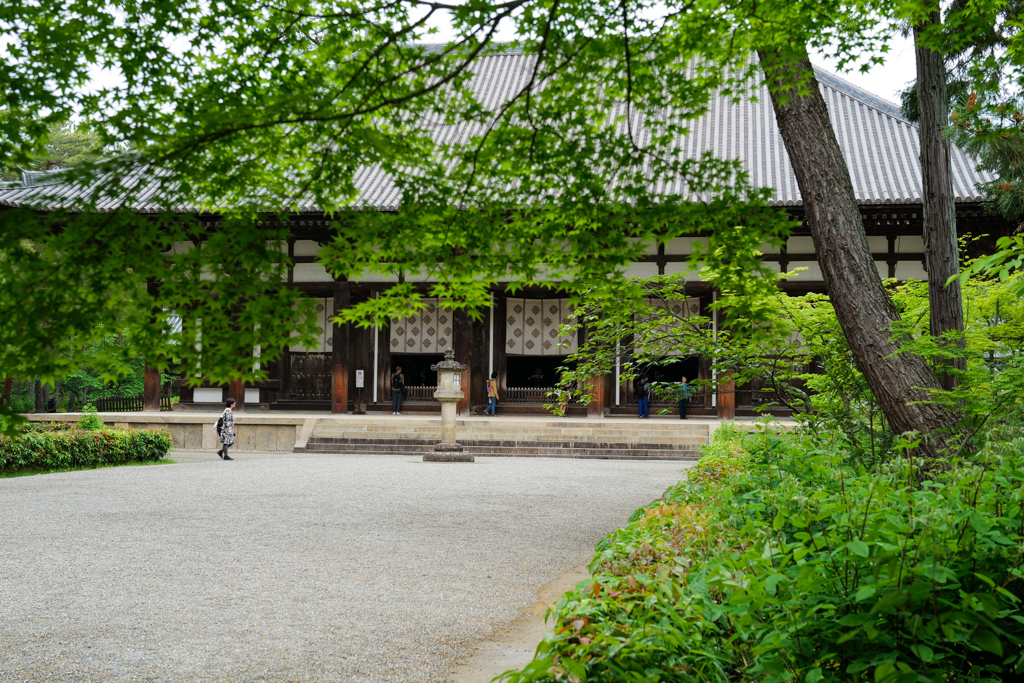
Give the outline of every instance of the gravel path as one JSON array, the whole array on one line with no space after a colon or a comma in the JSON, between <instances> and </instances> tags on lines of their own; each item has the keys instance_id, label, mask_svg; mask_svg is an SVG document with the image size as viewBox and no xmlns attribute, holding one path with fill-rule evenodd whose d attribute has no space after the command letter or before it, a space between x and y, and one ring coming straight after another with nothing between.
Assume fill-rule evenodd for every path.
<instances>
[{"instance_id":1,"label":"gravel path","mask_svg":"<svg viewBox=\"0 0 1024 683\"><path fill-rule=\"evenodd\" d=\"M0 480L0 677L5 681L442 681L473 643L511 622L540 586L590 558L595 543L679 478L682 463L545 459L481 458L474 464L424 464L414 457L299 454L240 454L229 464L210 453L177 453L178 465L121 468Z\"/></svg>"}]
</instances>

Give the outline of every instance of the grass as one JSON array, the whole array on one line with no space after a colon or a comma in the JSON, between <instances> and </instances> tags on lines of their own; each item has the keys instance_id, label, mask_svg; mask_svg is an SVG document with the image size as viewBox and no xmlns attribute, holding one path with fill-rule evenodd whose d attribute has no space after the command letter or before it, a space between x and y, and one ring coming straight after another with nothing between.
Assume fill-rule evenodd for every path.
<instances>
[{"instance_id":1,"label":"grass","mask_svg":"<svg viewBox=\"0 0 1024 683\"><path fill-rule=\"evenodd\" d=\"M153 462L131 462L116 464L107 464L96 467L76 467L51 469L29 468L21 468L4 471L0 469L0 479L23 477L45 474L60 473L78 471L127 467L148 466L157 465L176 464L176 461L172 459L163 459Z\"/></svg>"}]
</instances>

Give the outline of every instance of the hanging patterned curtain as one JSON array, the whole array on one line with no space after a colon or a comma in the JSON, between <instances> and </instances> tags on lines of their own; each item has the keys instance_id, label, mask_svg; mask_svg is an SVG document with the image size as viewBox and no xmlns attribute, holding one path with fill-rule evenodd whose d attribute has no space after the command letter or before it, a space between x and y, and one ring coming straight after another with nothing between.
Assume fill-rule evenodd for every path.
<instances>
[{"instance_id":1,"label":"hanging patterned curtain","mask_svg":"<svg viewBox=\"0 0 1024 683\"><path fill-rule=\"evenodd\" d=\"M561 335L561 326L574 320L574 309L567 299L530 299L508 298L506 302L506 353L510 355L533 356L566 356L576 351L578 347L575 331L570 335Z\"/></svg>"},{"instance_id":2,"label":"hanging patterned curtain","mask_svg":"<svg viewBox=\"0 0 1024 683\"><path fill-rule=\"evenodd\" d=\"M425 354L439 354L453 348L453 326L454 316L451 310L447 309L436 299L425 299L426 307L412 316L392 319L390 326L390 344L392 353Z\"/></svg>"},{"instance_id":3,"label":"hanging patterned curtain","mask_svg":"<svg viewBox=\"0 0 1024 683\"><path fill-rule=\"evenodd\" d=\"M332 351L333 345L333 325L331 321L333 317L334 303L333 297L327 298L315 298L315 308L317 319L318 340L314 345L307 347L300 344L289 345L290 351L300 353L327 353Z\"/></svg>"}]
</instances>

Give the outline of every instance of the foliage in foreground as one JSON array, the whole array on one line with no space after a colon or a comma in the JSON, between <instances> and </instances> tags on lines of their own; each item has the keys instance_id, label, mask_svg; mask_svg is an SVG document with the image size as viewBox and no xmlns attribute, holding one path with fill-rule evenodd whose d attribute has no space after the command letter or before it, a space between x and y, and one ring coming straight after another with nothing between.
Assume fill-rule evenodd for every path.
<instances>
[{"instance_id":1,"label":"foliage in foreground","mask_svg":"<svg viewBox=\"0 0 1024 683\"><path fill-rule=\"evenodd\" d=\"M86 429L70 423L55 423L43 426L33 425L16 437L0 436L0 473L25 469L52 470L96 467L134 462L155 462L164 457L174 445L167 430Z\"/></svg>"},{"instance_id":2,"label":"foliage in foreground","mask_svg":"<svg viewBox=\"0 0 1024 683\"><path fill-rule=\"evenodd\" d=\"M590 568L593 578L566 595L553 609L555 629L540 645L531 665L500 677L505 681L822 681L998 681L1024 674L1024 554L1024 438L991 441L974 459L928 481L918 480L912 460L896 457L870 472L852 467L839 452L820 449L804 435L763 433L749 437L723 427L687 480L669 489L663 498L635 513L627 526L600 543Z\"/></svg>"}]
</instances>

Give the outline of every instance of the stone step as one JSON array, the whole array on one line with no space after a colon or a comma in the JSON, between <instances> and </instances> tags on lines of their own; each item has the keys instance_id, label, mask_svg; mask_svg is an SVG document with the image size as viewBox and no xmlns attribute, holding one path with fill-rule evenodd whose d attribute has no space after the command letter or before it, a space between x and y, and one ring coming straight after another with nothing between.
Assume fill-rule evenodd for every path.
<instances>
[{"instance_id":1,"label":"stone step","mask_svg":"<svg viewBox=\"0 0 1024 683\"><path fill-rule=\"evenodd\" d=\"M709 431L705 425L686 426L673 429L663 429L655 430L645 429L642 425L613 428L578 427L518 425L498 426L456 425L457 430L461 432L502 433L527 430L533 433L639 433L655 435L694 434L707 435ZM333 422L325 424L321 422L315 426L315 432L339 431L380 432L427 432L440 430L440 422L425 424L411 424L397 423L389 425L352 425L342 422Z\"/></svg>"},{"instance_id":2,"label":"stone step","mask_svg":"<svg viewBox=\"0 0 1024 683\"><path fill-rule=\"evenodd\" d=\"M461 419L457 421L458 440L469 454L520 457L561 457L572 458L697 460L700 446L708 441L709 427L708 423L675 421L602 421L556 418L526 421L496 418L492 419ZM408 454L420 455L431 451L440 437L441 422L439 417L393 417L317 420L304 450L309 452L344 453Z\"/></svg>"},{"instance_id":3,"label":"stone step","mask_svg":"<svg viewBox=\"0 0 1024 683\"><path fill-rule=\"evenodd\" d=\"M514 439L483 439L459 437L459 443L491 447L571 448L631 449L674 450L698 450L702 443L655 443L636 441L605 441L575 440L543 441L530 438ZM311 438L307 448L319 447L372 444L405 445L411 446L426 445L432 447L437 439L396 438L386 439L338 438Z\"/></svg>"},{"instance_id":4,"label":"stone step","mask_svg":"<svg viewBox=\"0 0 1024 683\"><path fill-rule=\"evenodd\" d=\"M708 439L708 434L685 433L666 435L659 434L654 436L640 432L616 432L584 433L571 431L540 433L532 431L520 434L510 431L481 431L466 429L458 431L460 439L487 440L513 440L556 441L572 440L579 441L612 441L621 443L705 443ZM381 439L392 438L412 438L428 440L439 438L440 428L431 430L417 431L399 430L387 431L329 430L313 431L311 437L316 439L339 438Z\"/></svg>"},{"instance_id":5,"label":"stone step","mask_svg":"<svg viewBox=\"0 0 1024 683\"><path fill-rule=\"evenodd\" d=\"M464 452L477 456L516 457L550 457L588 459L645 460L695 461L699 458L697 449L622 449L584 448L516 447L504 447L464 444ZM315 444L311 442L307 447L306 452L358 454L362 453L408 455L422 455L433 451L432 444L384 444L376 442L351 443L347 444Z\"/></svg>"}]
</instances>

